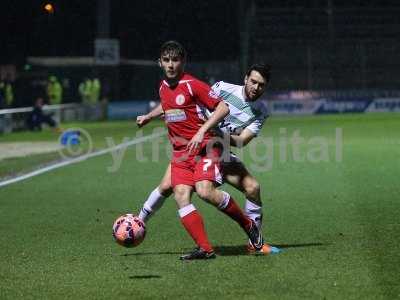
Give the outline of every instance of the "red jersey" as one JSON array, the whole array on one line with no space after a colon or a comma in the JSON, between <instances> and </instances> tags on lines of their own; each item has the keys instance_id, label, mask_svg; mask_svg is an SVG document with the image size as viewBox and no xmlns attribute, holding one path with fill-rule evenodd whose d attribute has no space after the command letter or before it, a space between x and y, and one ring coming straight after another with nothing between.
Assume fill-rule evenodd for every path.
<instances>
[{"instance_id":1,"label":"red jersey","mask_svg":"<svg viewBox=\"0 0 400 300\"><path fill-rule=\"evenodd\" d=\"M186 73L185 72L176 86L170 87L167 81L163 80L160 85L159 93L166 123L168 128L169 138L174 150L183 150L205 121L203 112L205 108L213 111L221 100L212 90L209 85ZM211 132L207 132L204 137L204 141L203 145L214 136Z\"/></svg>"}]
</instances>

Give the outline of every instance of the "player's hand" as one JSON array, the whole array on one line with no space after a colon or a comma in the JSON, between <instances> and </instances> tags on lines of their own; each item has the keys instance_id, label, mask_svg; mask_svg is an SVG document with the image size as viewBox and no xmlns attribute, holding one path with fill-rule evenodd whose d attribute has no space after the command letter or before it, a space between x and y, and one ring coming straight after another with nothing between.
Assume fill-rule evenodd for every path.
<instances>
[{"instance_id":1,"label":"player's hand","mask_svg":"<svg viewBox=\"0 0 400 300\"><path fill-rule=\"evenodd\" d=\"M200 131L198 131L193 137L187 145L187 149L189 150L189 153L196 151L203 141L204 137L204 133Z\"/></svg>"},{"instance_id":2,"label":"player's hand","mask_svg":"<svg viewBox=\"0 0 400 300\"><path fill-rule=\"evenodd\" d=\"M151 118L146 115L141 115L137 117L136 122L137 126L140 128L142 127L151 121Z\"/></svg>"}]
</instances>

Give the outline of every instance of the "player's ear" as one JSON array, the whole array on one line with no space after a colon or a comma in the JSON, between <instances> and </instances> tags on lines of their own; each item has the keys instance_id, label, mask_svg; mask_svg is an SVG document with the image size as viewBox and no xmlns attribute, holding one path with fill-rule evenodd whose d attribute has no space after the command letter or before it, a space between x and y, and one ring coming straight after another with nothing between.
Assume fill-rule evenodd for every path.
<instances>
[{"instance_id":1,"label":"player's ear","mask_svg":"<svg viewBox=\"0 0 400 300\"><path fill-rule=\"evenodd\" d=\"M158 57L157 62L160 68L161 67L162 67L161 63L161 59L159 58Z\"/></svg>"},{"instance_id":2,"label":"player's ear","mask_svg":"<svg viewBox=\"0 0 400 300\"><path fill-rule=\"evenodd\" d=\"M247 74L244 79L244 84L246 84L248 79L248 78Z\"/></svg>"}]
</instances>

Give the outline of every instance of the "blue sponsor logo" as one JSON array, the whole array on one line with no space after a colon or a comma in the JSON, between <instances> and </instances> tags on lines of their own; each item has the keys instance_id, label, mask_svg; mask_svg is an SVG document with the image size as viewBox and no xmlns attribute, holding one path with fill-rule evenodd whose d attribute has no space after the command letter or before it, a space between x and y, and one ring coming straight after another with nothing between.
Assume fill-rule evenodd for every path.
<instances>
[{"instance_id":1,"label":"blue sponsor logo","mask_svg":"<svg viewBox=\"0 0 400 300\"><path fill-rule=\"evenodd\" d=\"M316 112L321 114L326 113L349 113L364 112L369 105L372 101L373 100L368 100L346 101L336 101L329 100L322 102L321 105Z\"/></svg>"},{"instance_id":2,"label":"blue sponsor logo","mask_svg":"<svg viewBox=\"0 0 400 300\"><path fill-rule=\"evenodd\" d=\"M179 122L184 121L186 120L186 116L185 111L178 109L171 109L173 110L169 110L165 111L165 119L167 123Z\"/></svg>"},{"instance_id":3,"label":"blue sponsor logo","mask_svg":"<svg viewBox=\"0 0 400 300\"><path fill-rule=\"evenodd\" d=\"M389 101L380 100L373 103L374 109L381 111L395 111L400 110L400 99L398 100L387 100Z\"/></svg>"}]
</instances>

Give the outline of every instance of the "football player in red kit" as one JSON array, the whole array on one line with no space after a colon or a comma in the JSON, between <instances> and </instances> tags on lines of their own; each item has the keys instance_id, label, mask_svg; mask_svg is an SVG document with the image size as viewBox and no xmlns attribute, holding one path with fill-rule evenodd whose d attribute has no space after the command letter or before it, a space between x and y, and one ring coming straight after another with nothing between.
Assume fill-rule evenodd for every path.
<instances>
[{"instance_id":1,"label":"football player in red kit","mask_svg":"<svg viewBox=\"0 0 400 300\"><path fill-rule=\"evenodd\" d=\"M264 243L263 238L254 222L246 216L229 194L216 188L222 178L219 165L222 149L213 141L214 135L210 130L218 124L229 112L229 108L212 90L207 84L184 72L186 53L183 47L177 41L169 41L162 45L160 53L159 64L164 72L165 78L160 84L159 93L165 120L168 130L168 134L173 150L171 165L171 178L174 194L178 207L178 213L185 228L197 245L195 249L186 255L180 256L182 260L215 258L215 254L206 234L202 217L191 202L191 196L194 190L200 198L213 205L237 222L245 231L256 250L262 249ZM206 120L202 116L203 107L215 112Z\"/></svg>"}]
</instances>

